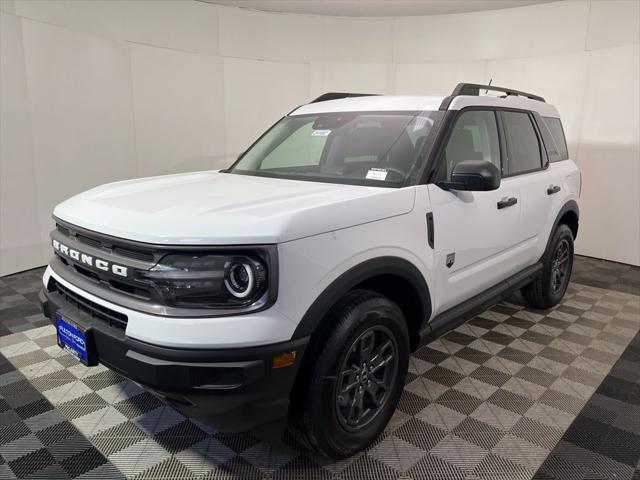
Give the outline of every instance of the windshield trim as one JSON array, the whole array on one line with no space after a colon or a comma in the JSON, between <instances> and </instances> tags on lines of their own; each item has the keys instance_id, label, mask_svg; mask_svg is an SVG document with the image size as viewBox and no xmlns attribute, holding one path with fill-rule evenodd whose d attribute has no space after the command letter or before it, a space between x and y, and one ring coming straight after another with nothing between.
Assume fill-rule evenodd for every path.
<instances>
[{"instance_id":1,"label":"windshield trim","mask_svg":"<svg viewBox=\"0 0 640 480\"><path fill-rule=\"evenodd\" d=\"M298 175L276 174L268 172L257 172L249 170L235 170L232 172L221 172L239 175L245 175L249 177L256 177L273 178L287 180L299 180L303 182L334 183L342 185L354 185L360 187L391 188L401 188L406 186L404 181L393 182L388 180L382 182L379 180L370 180L359 178L324 177L312 175Z\"/></svg>"},{"instance_id":2,"label":"windshield trim","mask_svg":"<svg viewBox=\"0 0 640 480\"><path fill-rule=\"evenodd\" d=\"M401 188L407 185L404 180L395 182L391 181L383 181L366 179L329 177L306 175L298 175L278 174L269 172L234 169L233 171L224 171L223 173L270 178L292 180L305 181L317 183L326 183L347 185L367 187L384 188Z\"/></svg>"}]
</instances>

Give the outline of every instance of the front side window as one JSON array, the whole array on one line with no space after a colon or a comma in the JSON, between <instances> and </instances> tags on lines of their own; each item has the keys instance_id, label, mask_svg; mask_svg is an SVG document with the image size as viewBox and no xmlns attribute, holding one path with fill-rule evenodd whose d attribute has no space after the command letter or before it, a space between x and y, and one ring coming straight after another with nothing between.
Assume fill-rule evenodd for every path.
<instances>
[{"instance_id":1,"label":"front side window","mask_svg":"<svg viewBox=\"0 0 640 480\"><path fill-rule=\"evenodd\" d=\"M443 168L447 170L440 176L445 176L447 180L451 180L451 174L456 164L465 160L483 160L491 162L501 171L501 164L500 147L495 113L491 111L471 110L461 114L456 121L444 153Z\"/></svg>"},{"instance_id":2,"label":"front side window","mask_svg":"<svg viewBox=\"0 0 640 480\"><path fill-rule=\"evenodd\" d=\"M285 117L252 146L228 171L233 173L306 180L390 187L398 187L403 185L419 160L425 143L435 122L442 117L442 112L339 112Z\"/></svg>"},{"instance_id":3,"label":"front side window","mask_svg":"<svg viewBox=\"0 0 640 480\"><path fill-rule=\"evenodd\" d=\"M542 168L542 158L540 144L529 113L520 112L506 111L502 112L506 137L507 138L509 175L515 175L532 171L537 170Z\"/></svg>"}]
</instances>

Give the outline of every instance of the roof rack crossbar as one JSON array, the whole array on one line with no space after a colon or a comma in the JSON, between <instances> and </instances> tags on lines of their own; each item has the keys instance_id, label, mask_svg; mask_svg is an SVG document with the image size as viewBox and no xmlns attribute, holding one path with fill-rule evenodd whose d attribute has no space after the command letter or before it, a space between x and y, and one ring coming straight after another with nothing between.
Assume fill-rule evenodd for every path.
<instances>
[{"instance_id":1,"label":"roof rack crossbar","mask_svg":"<svg viewBox=\"0 0 640 480\"><path fill-rule=\"evenodd\" d=\"M487 85L464 83L459 83L455 88L451 96L463 95L480 96L480 90L487 90L505 93L507 96L512 95L521 96L538 101L545 102L544 98L540 96L529 93L507 88Z\"/></svg>"},{"instance_id":2,"label":"roof rack crossbar","mask_svg":"<svg viewBox=\"0 0 640 480\"><path fill-rule=\"evenodd\" d=\"M377 96L377 94L355 93L328 92L314 99L309 103L315 103L327 101L353 97L372 96Z\"/></svg>"}]
</instances>

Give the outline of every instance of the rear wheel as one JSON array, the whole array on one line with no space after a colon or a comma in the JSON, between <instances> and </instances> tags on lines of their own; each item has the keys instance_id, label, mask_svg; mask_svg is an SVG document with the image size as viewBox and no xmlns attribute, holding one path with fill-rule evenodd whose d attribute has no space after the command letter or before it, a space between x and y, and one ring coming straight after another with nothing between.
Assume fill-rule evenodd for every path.
<instances>
[{"instance_id":1,"label":"rear wheel","mask_svg":"<svg viewBox=\"0 0 640 480\"><path fill-rule=\"evenodd\" d=\"M308 387L299 400L305 405L292 420L294 433L308 447L327 457L336 459L349 456L367 447L384 429L395 409L403 388L409 357L409 337L406 322L402 313L396 304L384 297L369 291L359 290L350 293L334 311L336 316L334 328L320 352L313 369Z\"/></svg>"},{"instance_id":2,"label":"rear wheel","mask_svg":"<svg viewBox=\"0 0 640 480\"><path fill-rule=\"evenodd\" d=\"M543 309L549 308L559 303L565 293L569 283L572 271L574 247L573 242L573 234L567 225L561 224L555 231L551 241L551 247L545 254L543 258L543 270L541 275L533 282L522 289L523 296L528 305L534 308Z\"/></svg>"}]
</instances>

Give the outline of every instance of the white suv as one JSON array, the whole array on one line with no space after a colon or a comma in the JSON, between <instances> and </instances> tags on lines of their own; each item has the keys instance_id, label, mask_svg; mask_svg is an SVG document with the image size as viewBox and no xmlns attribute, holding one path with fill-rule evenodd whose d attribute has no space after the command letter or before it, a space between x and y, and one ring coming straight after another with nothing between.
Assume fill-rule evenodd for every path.
<instances>
[{"instance_id":1,"label":"white suv","mask_svg":"<svg viewBox=\"0 0 640 480\"><path fill-rule=\"evenodd\" d=\"M460 83L449 97L387 96L330 93L294 110L269 129L228 169L124 181L95 188L62 203L53 211L57 226L51 235L55 255L44 275L43 310L57 328L59 344L89 366L99 362L156 392L185 414L212 422L223 432L268 427L273 433L288 420L293 432L308 446L333 459L350 455L369 445L385 427L401 395L410 352L464 322L467 318L519 288L532 308L549 308L560 301L569 281L578 222L579 169L569 158L558 111L538 96L503 88Z\"/></svg>"}]
</instances>

